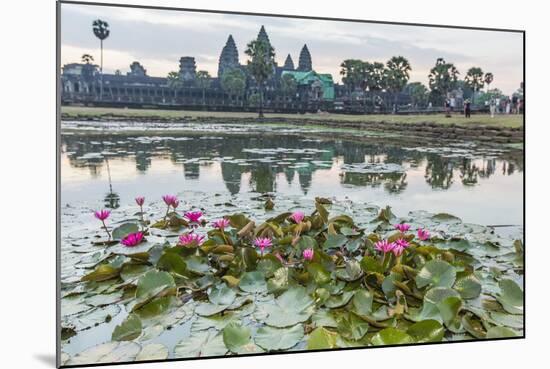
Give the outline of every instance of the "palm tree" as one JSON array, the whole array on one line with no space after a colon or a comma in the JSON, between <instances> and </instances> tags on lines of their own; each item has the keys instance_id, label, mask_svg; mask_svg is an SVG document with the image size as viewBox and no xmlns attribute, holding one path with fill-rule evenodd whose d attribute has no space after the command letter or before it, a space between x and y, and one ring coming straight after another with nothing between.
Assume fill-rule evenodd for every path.
<instances>
[{"instance_id":1,"label":"palm tree","mask_svg":"<svg viewBox=\"0 0 550 369\"><path fill-rule=\"evenodd\" d=\"M172 71L168 73L167 77L167 81L168 87L174 91L174 102L177 97L177 90L182 87L182 81L181 81L179 72L173 71Z\"/></svg>"},{"instance_id":2,"label":"palm tree","mask_svg":"<svg viewBox=\"0 0 550 369\"><path fill-rule=\"evenodd\" d=\"M263 118L263 87L268 78L273 74L275 62L274 60L275 54L273 47L267 42L262 39L259 39L249 42L244 53L251 58L247 62L247 66L252 76L258 85L259 95L259 118Z\"/></svg>"},{"instance_id":3,"label":"palm tree","mask_svg":"<svg viewBox=\"0 0 550 369\"><path fill-rule=\"evenodd\" d=\"M101 58L100 63L100 79L101 77L100 84L100 100L102 99L103 89L103 41L109 36L110 32L108 23L100 19L98 19L93 21L92 25L93 27L93 32L96 37L100 40Z\"/></svg>"},{"instance_id":4,"label":"palm tree","mask_svg":"<svg viewBox=\"0 0 550 369\"><path fill-rule=\"evenodd\" d=\"M394 111L398 110L397 109L396 105L397 103L397 94L401 92L406 85L410 77L409 72L411 71L411 67L409 61L405 57L399 56L395 56L387 61L385 70L386 74L386 79L388 90L394 93Z\"/></svg>"},{"instance_id":5,"label":"palm tree","mask_svg":"<svg viewBox=\"0 0 550 369\"><path fill-rule=\"evenodd\" d=\"M230 69L224 73L221 79L221 84L224 91L227 91L230 96L231 102L233 105L233 99L236 95L238 101L238 96L242 96L245 90L246 86L246 78L242 71L238 69Z\"/></svg>"},{"instance_id":6,"label":"palm tree","mask_svg":"<svg viewBox=\"0 0 550 369\"><path fill-rule=\"evenodd\" d=\"M484 77L484 81L487 85L487 90L491 89L490 88L490 85L493 81L494 80L494 76L493 73L489 72L487 72Z\"/></svg>"},{"instance_id":7,"label":"palm tree","mask_svg":"<svg viewBox=\"0 0 550 369\"><path fill-rule=\"evenodd\" d=\"M197 84L202 90L202 104L204 107L205 103L205 90L210 86L211 82L211 77L208 71L207 71L202 70L197 72L196 76Z\"/></svg>"},{"instance_id":8,"label":"palm tree","mask_svg":"<svg viewBox=\"0 0 550 369\"><path fill-rule=\"evenodd\" d=\"M434 67L430 71L428 76L429 80L429 87L433 94L439 97L445 98L449 91L456 87L458 79L458 74L460 74L456 67L452 63L448 63L442 58L438 58Z\"/></svg>"},{"instance_id":9,"label":"palm tree","mask_svg":"<svg viewBox=\"0 0 550 369\"><path fill-rule=\"evenodd\" d=\"M377 91L381 91L385 89L387 84L386 77L385 64L378 62L369 63L371 62L365 62L364 87L373 93L373 109L374 107L376 98L378 97L376 94Z\"/></svg>"},{"instance_id":10,"label":"palm tree","mask_svg":"<svg viewBox=\"0 0 550 369\"><path fill-rule=\"evenodd\" d=\"M92 55L88 54L83 54L81 58L82 62L86 64L89 64L94 61L94 59Z\"/></svg>"},{"instance_id":11,"label":"palm tree","mask_svg":"<svg viewBox=\"0 0 550 369\"><path fill-rule=\"evenodd\" d=\"M484 74L481 68L477 67L471 67L467 72L465 79L465 83L468 87L472 89L473 92L472 97L472 106L475 101L475 96L476 92L483 88L484 84Z\"/></svg>"},{"instance_id":12,"label":"palm tree","mask_svg":"<svg viewBox=\"0 0 550 369\"><path fill-rule=\"evenodd\" d=\"M297 89L297 83L295 79L292 75L288 74L284 74L281 79L281 89L283 93L283 107L286 108L287 98L288 95L292 96L296 93Z\"/></svg>"},{"instance_id":13,"label":"palm tree","mask_svg":"<svg viewBox=\"0 0 550 369\"><path fill-rule=\"evenodd\" d=\"M348 88L350 96L352 92L355 88L359 87L364 79L364 63L362 60L354 59L347 59L342 62L340 66L341 67L340 74L342 77L342 81Z\"/></svg>"}]
</instances>

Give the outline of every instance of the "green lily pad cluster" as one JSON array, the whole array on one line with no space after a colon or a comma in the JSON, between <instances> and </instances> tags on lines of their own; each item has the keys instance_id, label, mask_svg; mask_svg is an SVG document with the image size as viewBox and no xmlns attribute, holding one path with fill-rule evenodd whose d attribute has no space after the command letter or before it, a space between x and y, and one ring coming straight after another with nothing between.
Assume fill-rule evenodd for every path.
<instances>
[{"instance_id":1,"label":"green lily pad cluster","mask_svg":"<svg viewBox=\"0 0 550 369\"><path fill-rule=\"evenodd\" d=\"M132 249L118 244L101 247L79 259L77 277L64 279L62 305L62 338L67 345L75 335L103 324L110 327L110 335L97 345L64 357L66 364L232 355L266 352L344 348L523 336L523 246L520 240L506 242L485 227L466 224L448 214L411 213L408 218L397 218L389 208L364 210L359 222L352 214L340 213L341 208L327 199L317 198L306 215L298 222L291 219L292 211L276 214L277 202L269 198L266 206L258 206L264 216L254 218L244 212L228 213L222 216L231 224L226 228L212 228L206 223L190 225L174 212L163 218L161 213L148 229L139 224L148 239ZM376 242L391 241L404 239L410 244L401 255L385 254L375 248ZM177 234L202 233L205 241L179 245ZM269 238L273 244L261 254L254 245L256 238ZM176 332L179 339L169 348L158 338ZM432 237L421 242L414 232L418 228L429 229ZM123 222L117 229L117 239L136 228ZM411 231L400 232L393 225L403 221L411 223ZM305 249L313 250L312 258L303 258Z\"/></svg>"}]
</instances>

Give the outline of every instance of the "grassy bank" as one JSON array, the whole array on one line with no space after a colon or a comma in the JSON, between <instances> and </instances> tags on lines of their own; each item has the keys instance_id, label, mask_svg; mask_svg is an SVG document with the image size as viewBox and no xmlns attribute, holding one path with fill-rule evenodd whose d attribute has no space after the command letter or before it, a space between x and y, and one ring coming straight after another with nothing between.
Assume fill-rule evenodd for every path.
<instances>
[{"instance_id":1,"label":"grassy bank","mask_svg":"<svg viewBox=\"0 0 550 369\"><path fill-rule=\"evenodd\" d=\"M305 120L309 122L316 121L339 121L349 123L381 123L414 124L425 123L441 125L481 126L511 128L518 128L523 126L523 115L499 115L493 118L486 114L477 114L468 119L459 114L455 114L448 119L442 114L416 115L356 115L334 114L266 114L265 120L274 119L288 119L294 121ZM257 117L257 113L237 112L182 111L178 110L144 109L103 108L64 106L62 110L62 118L67 119L100 119L117 118L122 119L143 118L166 120L189 119L198 119L209 118L214 119L218 118L239 119L252 119Z\"/></svg>"}]
</instances>

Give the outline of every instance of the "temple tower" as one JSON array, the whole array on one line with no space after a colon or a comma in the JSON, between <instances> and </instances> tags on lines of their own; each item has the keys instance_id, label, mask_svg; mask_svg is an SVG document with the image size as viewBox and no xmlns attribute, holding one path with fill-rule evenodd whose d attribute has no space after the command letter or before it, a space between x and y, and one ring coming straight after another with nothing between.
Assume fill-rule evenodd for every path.
<instances>
[{"instance_id":1,"label":"temple tower","mask_svg":"<svg viewBox=\"0 0 550 369\"><path fill-rule=\"evenodd\" d=\"M237 47L231 34L229 36L225 45L223 48L219 58L218 73L218 77L221 78L225 72L229 70L239 68L239 57Z\"/></svg>"},{"instance_id":2,"label":"temple tower","mask_svg":"<svg viewBox=\"0 0 550 369\"><path fill-rule=\"evenodd\" d=\"M302 49L300 53L298 66L298 70L301 71L311 71L312 69L312 63L311 56L306 44L305 44Z\"/></svg>"},{"instance_id":3,"label":"temple tower","mask_svg":"<svg viewBox=\"0 0 550 369\"><path fill-rule=\"evenodd\" d=\"M271 46L271 44L268 36L264 26L262 25L257 37L257 40L266 42L267 44Z\"/></svg>"},{"instance_id":4,"label":"temple tower","mask_svg":"<svg viewBox=\"0 0 550 369\"><path fill-rule=\"evenodd\" d=\"M196 67L195 58L193 57L181 57L179 67L180 79L184 81L194 81L196 76Z\"/></svg>"},{"instance_id":5,"label":"temple tower","mask_svg":"<svg viewBox=\"0 0 550 369\"><path fill-rule=\"evenodd\" d=\"M295 69L293 60L292 59L290 54L288 54L286 60L285 60L283 68L287 70L293 70Z\"/></svg>"}]
</instances>

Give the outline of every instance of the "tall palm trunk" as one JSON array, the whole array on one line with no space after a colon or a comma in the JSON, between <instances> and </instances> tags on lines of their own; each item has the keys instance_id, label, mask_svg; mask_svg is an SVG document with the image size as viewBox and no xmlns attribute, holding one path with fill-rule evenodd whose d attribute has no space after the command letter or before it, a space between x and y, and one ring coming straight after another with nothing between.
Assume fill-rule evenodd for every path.
<instances>
[{"instance_id":1,"label":"tall palm trunk","mask_svg":"<svg viewBox=\"0 0 550 369\"><path fill-rule=\"evenodd\" d=\"M100 40L100 82L100 101L102 100L103 92L103 40Z\"/></svg>"},{"instance_id":2,"label":"tall palm trunk","mask_svg":"<svg viewBox=\"0 0 550 369\"><path fill-rule=\"evenodd\" d=\"M259 92L259 118L264 118L263 109L263 89L262 85L260 85Z\"/></svg>"}]
</instances>

